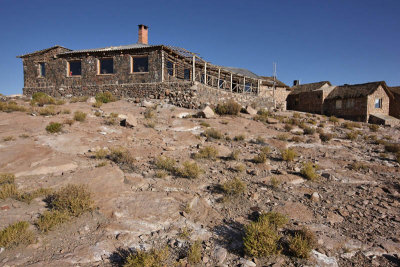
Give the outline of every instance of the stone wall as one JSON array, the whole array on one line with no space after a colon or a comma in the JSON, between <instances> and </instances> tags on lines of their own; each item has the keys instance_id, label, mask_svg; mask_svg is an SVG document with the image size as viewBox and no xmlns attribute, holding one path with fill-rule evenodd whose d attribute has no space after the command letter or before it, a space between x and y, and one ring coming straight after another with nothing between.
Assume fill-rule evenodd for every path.
<instances>
[{"instance_id":1,"label":"stone wall","mask_svg":"<svg viewBox=\"0 0 400 267\"><path fill-rule=\"evenodd\" d=\"M305 92L294 94L289 94L287 98L287 109L290 110L294 110L298 111L314 113L321 114L323 110L323 103L324 99L323 90L316 90L318 91Z\"/></svg>"},{"instance_id":2,"label":"stone wall","mask_svg":"<svg viewBox=\"0 0 400 267\"><path fill-rule=\"evenodd\" d=\"M291 91L284 87L276 87L275 90L275 98L274 95L273 88L271 87L264 86L260 86L259 96L266 98L273 98L274 96L277 105L280 109L285 110L287 109L287 98Z\"/></svg>"},{"instance_id":3,"label":"stone wall","mask_svg":"<svg viewBox=\"0 0 400 267\"><path fill-rule=\"evenodd\" d=\"M390 99L389 108L389 115L397 118L400 119L400 94L399 94L392 92L394 97Z\"/></svg>"},{"instance_id":4,"label":"stone wall","mask_svg":"<svg viewBox=\"0 0 400 267\"><path fill-rule=\"evenodd\" d=\"M368 121L368 110L367 106L368 101L368 97L359 97L361 98L343 99L325 99L324 104L324 114L328 116L335 116L351 120L366 122ZM336 108L336 101L342 101L342 108ZM354 102L354 106L348 106L349 101Z\"/></svg>"},{"instance_id":5,"label":"stone wall","mask_svg":"<svg viewBox=\"0 0 400 267\"><path fill-rule=\"evenodd\" d=\"M368 106L367 110L368 114L367 121L370 114L377 114L389 115L389 98L386 92L382 87L383 86L379 86L379 88L372 94L368 96ZM382 99L382 107L380 108L375 108L375 99Z\"/></svg>"}]
</instances>

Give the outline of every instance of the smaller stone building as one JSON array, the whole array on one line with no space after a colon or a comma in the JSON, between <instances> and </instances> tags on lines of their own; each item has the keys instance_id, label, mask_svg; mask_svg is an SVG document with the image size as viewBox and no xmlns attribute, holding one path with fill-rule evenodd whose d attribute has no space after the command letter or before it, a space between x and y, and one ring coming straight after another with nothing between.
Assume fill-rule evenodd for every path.
<instances>
[{"instance_id":1,"label":"smaller stone building","mask_svg":"<svg viewBox=\"0 0 400 267\"><path fill-rule=\"evenodd\" d=\"M291 89L291 91L287 98L287 109L292 110L321 114L323 113L323 106L324 100L328 95L335 87L331 85L330 81L320 81L322 82L311 83L298 85L294 85Z\"/></svg>"},{"instance_id":2,"label":"smaller stone building","mask_svg":"<svg viewBox=\"0 0 400 267\"><path fill-rule=\"evenodd\" d=\"M389 115L389 106L390 100L393 96L388 87L384 81L380 81L376 82L373 82L361 84L349 85L347 84L337 87L331 91L325 99L323 106L323 114L330 116L332 115L343 118L357 121L368 122L371 114Z\"/></svg>"},{"instance_id":3,"label":"smaller stone building","mask_svg":"<svg viewBox=\"0 0 400 267\"><path fill-rule=\"evenodd\" d=\"M393 98L390 99L389 110L389 115L397 118L400 119L400 86L396 87L389 87L389 89L393 95Z\"/></svg>"},{"instance_id":4,"label":"smaller stone building","mask_svg":"<svg viewBox=\"0 0 400 267\"><path fill-rule=\"evenodd\" d=\"M260 85L259 96L271 98L275 100L276 106L277 107L281 109L286 110L286 99L290 92L290 87L288 86L284 83L274 77L262 76L260 78L262 79Z\"/></svg>"}]
</instances>

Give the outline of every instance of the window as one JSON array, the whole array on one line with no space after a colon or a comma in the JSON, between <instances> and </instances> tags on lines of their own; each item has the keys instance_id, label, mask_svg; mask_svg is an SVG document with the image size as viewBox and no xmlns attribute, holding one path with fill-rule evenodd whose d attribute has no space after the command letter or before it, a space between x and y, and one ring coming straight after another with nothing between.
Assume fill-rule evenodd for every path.
<instances>
[{"instance_id":1,"label":"window","mask_svg":"<svg viewBox=\"0 0 400 267\"><path fill-rule=\"evenodd\" d=\"M336 100L336 109L341 109L342 107L342 100Z\"/></svg>"},{"instance_id":2,"label":"window","mask_svg":"<svg viewBox=\"0 0 400 267\"><path fill-rule=\"evenodd\" d=\"M220 79L219 82L219 87L217 88L223 88L224 82L224 80Z\"/></svg>"},{"instance_id":3,"label":"window","mask_svg":"<svg viewBox=\"0 0 400 267\"><path fill-rule=\"evenodd\" d=\"M186 80L190 80L190 76L191 72L190 69L184 69L184 79Z\"/></svg>"},{"instance_id":4,"label":"window","mask_svg":"<svg viewBox=\"0 0 400 267\"><path fill-rule=\"evenodd\" d=\"M355 107L354 106L355 102L354 99L347 99L346 103L346 107L349 108Z\"/></svg>"},{"instance_id":5,"label":"window","mask_svg":"<svg viewBox=\"0 0 400 267\"><path fill-rule=\"evenodd\" d=\"M245 83L244 91L247 92L251 92L251 90L252 84L250 83Z\"/></svg>"},{"instance_id":6,"label":"window","mask_svg":"<svg viewBox=\"0 0 400 267\"><path fill-rule=\"evenodd\" d=\"M68 76L80 76L81 74L81 61L72 61L68 62Z\"/></svg>"},{"instance_id":7,"label":"window","mask_svg":"<svg viewBox=\"0 0 400 267\"><path fill-rule=\"evenodd\" d=\"M375 101L375 108L382 108L382 98L376 98Z\"/></svg>"},{"instance_id":8,"label":"window","mask_svg":"<svg viewBox=\"0 0 400 267\"><path fill-rule=\"evenodd\" d=\"M167 65L166 63L167 69L167 73L171 76L175 75L174 74L174 65L171 61L167 61Z\"/></svg>"},{"instance_id":9,"label":"window","mask_svg":"<svg viewBox=\"0 0 400 267\"><path fill-rule=\"evenodd\" d=\"M148 58L147 56L145 57L132 57L132 71L130 71L134 73L139 72L148 72Z\"/></svg>"},{"instance_id":10,"label":"window","mask_svg":"<svg viewBox=\"0 0 400 267\"><path fill-rule=\"evenodd\" d=\"M45 63L39 63L39 77L45 77Z\"/></svg>"},{"instance_id":11,"label":"window","mask_svg":"<svg viewBox=\"0 0 400 267\"><path fill-rule=\"evenodd\" d=\"M111 58L108 58L104 59L99 59L99 74L113 74L114 72L113 63L113 59Z\"/></svg>"}]
</instances>

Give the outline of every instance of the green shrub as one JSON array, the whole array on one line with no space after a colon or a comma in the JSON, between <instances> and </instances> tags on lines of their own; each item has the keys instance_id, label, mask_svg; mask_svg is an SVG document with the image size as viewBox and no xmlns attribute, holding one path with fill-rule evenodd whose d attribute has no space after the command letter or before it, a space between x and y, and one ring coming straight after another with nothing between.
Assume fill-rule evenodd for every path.
<instances>
[{"instance_id":1,"label":"green shrub","mask_svg":"<svg viewBox=\"0 0 400 267\"><path fill-rule=\"evenodd\" d=\"M386 143L385 146L385 150L388 152L395 153L399 153L400 151L400 144L390 143Z\"/></svg>"},{"instance_id":2,"label":"green shrub","mask_svg":"<svg viewBox=\"0 0 400 267\"><path fill-rule=\"evenodd\" d=\"M43 106L47 104L54 104L56 103L54 99L50 96L42 92L37 92L32 95L32 99L31 104L36 104L39 106Z\"/></svg>"},{"instance_id":3,"label":"green shrub","mask_svg":"<svg viewBox=\"0 0 400 267\"><path fill-rule=\"evenodd\" d=\"M49 205L51 209L66 213L72 216L78 217L85 212L92 210L93 206L93 202L91 198L91 194L84 185L75 185L69 184L49 196Z\"/></svg>"},{"instance_id":4,"label":"green shrub","mask_svg":"<svg viewBox=\"0 0 400 267\"><path fill-rule=\"evenodd\" d=\"M106 103L112 102L116 101L116 99L112 94L112 93L107 91L103 93L98 93L95 98L97 102Z\"/></svg>"},{"instance_id":5,"label":"green shrub","mask_svg":"<svg viewBox=\"0 0 400 267\"><path fill-rule=\"evenodd\" d=\"M16 187L15 184L7 183L3 183L5 184L0 185L0 200L9 198L14 197L18 195L18 192Z\"/></svg>"},{"instance_id":6,"label":"green shrub","mask_svg":"<svg viewBox=\"0 0 400 267\"><path fill-rule=\"evenodd\" d=\"M245 140L245 135L241 134L236 136L235 136L233 140L236 141L241 141Z\"/></svg>"},{"instance_id":7,"label":"green shrub","mask_svg":"<svg viewBox=\"0 0 400 267\"><path fill-rule=\"evenodd\" d=\"M62 131L63 125L60 123L54 122L50 122L46 127L46 131L50 133L57 133Z\"/></svg>"},{"instance_id":8,"label":"green shrub","mask_svg":"<svg viewBox=\"0 0 400 267\"><path fill-rule=\"evenodd\" d=\"M59 113L58 112L55 108L54 106L45 106L47 107L40 108L38 112L39 112L40 115L45 116L55 115Z\"/></svg>"},{"instance_id":9,"label":"green shrub","mask_svg":"<svg viewBox=\"0 0 400 267\"><path fill-rule=\"evenodd\" d=\"M176 174L181 177L191 179L195 179L199 177L202 172L201 168L198 166L196 162L191 162L187 161L182 164L182 167L175 170Z\"/></svg>"},{"instance_id":10,"label":"green shrub","mask_svg":"<svg viewBox=\"0 0 400 267\"><path fill-rule=\"evenodd\" d=\"M311 135L315 133L316 132L315 128L310 127L306 127L303 129L304 133L304 134L309 135Z\"/></svg>"},{"instance_id":11,"label":"green shrub","mask_svg":"<svg viewBox=\"0 0 400 267\"><path fill-rule=\"evenodd\" d=\"M216 159L218 156L218 151L215 147L209 146L207 146L201 149L200 149L198 153L194 154L194 158L199 159Z\"/></svg>"},{"instance_id":12,"label":"green shrub","mask_svg":"<svg viewBox=\"0 0 400 267\"><path fill-rule=\"evenodd\" d=\"M217 105L216 109L215 107L215 112L220 115L238 115L242 107L242 106L233 100L230 100L222 104L221 103Z\"/></svg>"},{"instance_id":13,"label":"green shrub","mask_svg":"<svg viewBox=\"0 0 400 267\"><path fill-rule=\"evenodd\" d=\"M200 240L196 240L190 247L188 253L188 263L191 264L195 264L200 263L202 255L202 245Z\"/></svg>"},{"instance_id":14,"label":"green shrub","mask_svg":"<svg viewBox=\"0 0 400 267\"><path fill-rule=\"evenodd\" d=\"M294 160L297 156L297 153L292 149L288 148L286 149L281 151L281 154L282 160L289 162L294 161Z\"/></svg>"},{"instance_id":15,"label":"green shrub","mask_svg":"<svg viewBox=\"0 0 400 267\"><path fill-rule=\"evenodd\" d=\"M334 135L330 133L324 133L322 131L319 135L319 136L321 140L321 141L326 142L330 141L333 137Z\"/></svg>"},{"instance_id":16,"label":"green shrub","mask_svg":"<svg viewBox=\"0 0 400 267\"><path fill-rule=\"evenodd\" d=\"M83 112L79 111L76 111L74 114L74 120L77 121L81 122L85 121L87 114Z\"/></svg>"},{"instance_id":17,"label":"green shrub","mask_svg":"<svg viewBox=\"0 0 400 267\"><path fill-rule=\"evenodd\" d=\"M222 139L223 137L222 133L217 130L214 128L209 128L211 129L206 129L206 131L204 131L203 135L207 137L207 138L214 139Z\"/></svg>"},{"instance_id":18,"label":"green shrub","mask_svg":"<svg viewBox=\"0 0 400 267\"><path fill-rule=\"evenodd\" d=\"M173 158L170 158L165 156L161 156L157 158L156 157L155 163L154 161L156 167L159 169L164 170L171 172L172 172L175 170L175 166L176 162Z\"/></svg>"},{"instance_id":19,"label":"green shrub","mask_svg":"<svg viewBox=\"0 0 400 267\"><path fill-rule=\"evenodd\" d=\"M260 216L259 220L267 220L272 228L273 226L275 230L276 230L286 225L289 221L289 220L286 215L282 214L278 212L269 212L265 213L262 213Z\"/></svg>"},{"instance_id":20,"label":"green shrub","mask_svg":"<svg viewBox=\"0 0 400 267\"><path fill-rule=\"evenodd\" d=\"M317 173L314 171L316 171L314 166L312 162L308 162L304 164L303 163L303 167L300 172L304 178L305 178L312 181L316 180L318 177Z\"/></svg>"},{"instance_id":21,"label":"green shrub","mask_svg":"<svg viewBox=\"0 0 400 267\"><path fill-rule=\"evenodd\" d=\"M15 180L15 175L11 173L0 173L0 186L4 184L14 184Z\"/></svg>"},{"instance_id":22,"label":"green shrub","mask_svg":"<svg viewBox=\"0 0 400 267\"><path fill-rule=\"evenodd\" d=\"M70 216L66 211L52 210L50 211L46 211L42 214L39 217L35 223L38 229L42 232L47 232L54 229L57 226L70 220Z\"/></svg>"},{"instance_id":23,"label":"green shrub","mask_svg":"<svg viewBox=\"0 0 400 267\"><path fill-rule=\"evenodd\" d=\"M169 252L168 247L165 247L165 248L161 250L151 249L150 251L146 252L138 250L135 254L130 254L126 259L124 264L122 265L125 267L162 267L167 266L166 264L167 258L168 260Z\"/></svg>"},{"instance_id":24,"label":"green shrub","mask_svg":"<svg viewBox=\"0 0 400 267\"><path fill-rule=\"evenodd\" d=\"M278 244L280 237L275 227L270 224L266 218L260 217L256 222L252 222L245 227L245 235L243 241L245 253L250 256L259 257L264 257L280 253L279 250Z\"/></svg>"},{"instance_id":25,"label":"green shrub","mask_svg":"<svg viewBox=\"0 0 400 267\"><path fill-rule=\"evenodd\" d=\"M291 254L295 257L300 258L309 258L310 253L312 249L316 246L316 239L314 233L313 233L307 229L304 229L297 231L294 236L289 239L289 250Z\"/></svg>"},{"instance_id":26,"label":"green shrub","mask_svg":"<svg viewBox=\"0 0 400 267\"><path fill-rule=\"evenodd\" d=\"M247 188L245 183L241 180L239 178L235 177L235 178L222 184L221 188L222 188L224 192L227 197L234 197L243 194Z\"/></svg>"},{"instance_id":27,"label":"green shrub","mask_svg":"<svg viewBox=\"0 0 400 267\"><path fill-rule=\"evenodd\" d=\"M27 229L29 228L29 223L25 221L20 221L15 223L8 226L2 230L0 232L0 247L8 248L15 247L21 244L23 244L27 245L33 242L34 240L34 234L31 230Z\"/></svg>"}]
</instances>

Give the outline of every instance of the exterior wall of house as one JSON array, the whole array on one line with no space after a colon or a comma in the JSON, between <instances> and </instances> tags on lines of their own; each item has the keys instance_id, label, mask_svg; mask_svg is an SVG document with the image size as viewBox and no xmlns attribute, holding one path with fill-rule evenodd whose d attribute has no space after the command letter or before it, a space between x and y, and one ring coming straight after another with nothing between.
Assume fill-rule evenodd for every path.
<instances>
[{"instance_id":1,"label":"exterior wall of house","mask_svg":"<svg viewBox=\"0 0 400 267\"><path fill-rule=\"evenodd\" d=\"M289 94L287 97L287 109L289 110L293 110L312 113L321 114L323 109L323 105L324 97L323 90L316 90L318 91L304 92L296 94Z\"/></svg>"},{"instance_id":2,"label":"exterior wall of house","mask_svg":"<svg viewBox=\"0 0 400 267\"><path fill-rule=\"evenodd\" d=\"M394 97L395 98L391 98L389 102L389 115L397 118L400 119L400 94L399 94L392 92Z\"/></svg>"},{"instance_id":3,"label":"exterior wall of house","mask_svg":"<svg viewBox=\"0 0 400 267\"><path fill-rule=\"evenodd\" d=\"M361 98L341 99L325 99L323 107L324 114L328 116L334 116L357 121L367 122L368 118L368 97L359 97ZM337 101L341 101L341 108L337 108Z\"/></svg>"},{"instance_id":4,"label":"exterior wall of house","mask_svg":"<svg viewBox=\"0 0 400 267\"><path fill-rule=\"evenodd\" d=\"M379 88L372 94L368 96L368 119L370 114L377 114L389 115L389 97L386 92L382 87L383 86L379 86ZM382 107L380 108L375 108L375 100L377 99L382 99Z\"/></svg>"},{"instance_id":5,"label":"exterior wall of house","mask_svg":"<svg viewBox=\"0 0 400 267\"><path fill-rule=\"evenodd\" d=\"M277 104L277 106L281 107L284 110L286 110L286 100L290 92L287 88L283 87L276 87L275 90L275 100ZM259 95L260 97L273 98L274 96L273 89L272 87L264 86L260 86Z\"/></svg>"},{"instance_id":6,"label":"exterior wall of house","mask_svg":"<svg viewBox=\"0 0 400 267\"><path fill-rule=\"evenodd\" d=\"M33 92L38 91L51 91L53 95L57 95L61 91L67 91L73 94L81 95L94 86L105 87L103 86L136 83L144 83L161 82L161 50L142 52L130 52L125 54L117 53L109 54L105 56L100 55L96 56L92 55L60 57L56 58L54 56L62 51L58 49L54 49L42 55L34 56L23 59L24 71L24 94L29 95ZM131 73L131 61L132 56L148 56L148 72L144 73ZM102 58L113 58L114 74L99 74L98 67L98 60ZM81 76L67 76L68 62L75 60L81 60ZM45 62L45 77L39 77L39 62Z\"/></svg>"}]
</instances>

